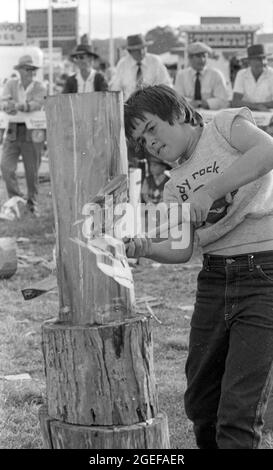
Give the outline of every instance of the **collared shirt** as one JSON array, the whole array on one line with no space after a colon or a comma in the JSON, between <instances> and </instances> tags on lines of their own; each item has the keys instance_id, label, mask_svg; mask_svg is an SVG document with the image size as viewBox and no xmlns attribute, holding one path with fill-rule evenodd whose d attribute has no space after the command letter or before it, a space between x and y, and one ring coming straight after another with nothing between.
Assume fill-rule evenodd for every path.
<instances>
[{"instance_id":1,"label":"collared shirt","mask_svg":"<svg viewBox=\"0 0 273 470\"><path fill-rule=\"evenodd\" d=\"M110 84L111 91L123 91L125 101L136 89L137 85L136 77L138 68L137 63L129 53L119 61ZM142 81L143 85L153 85L164 84L172 87L172 82L169 73L159 57L154 54L146 53L146 54L141 63L143 80Z\"/></svg>"},{"instance_id":2,"label":"collared shirt","mask_svg":"<svg viewBox=\"0 0 273 470\"><path fill-rule=\"evenodd\" d=\"M265 102L273 100L273 68L267 66L263 72L260 76L256 82L250 68L239 70L236 76L233 91L243 95L242 99L246 101L253 102Z\"/></svg>"},{"instance_id":3,"label":"collared shirt","mask_svg":"<svg viewBox=\"0 0 273 470\"><path fill-rule=\"evenodd\" d=\"M83 79L81 74L79 70L77 74L76 73L76 77L78 85L78 93L82 93L93 92L94 90L94 80L96 72L94 69L91 69L90 73L86 80Z\"/></svg>"},{"instance_id":4,"label":"collared shirt","mask_svg":"<svg viewBox=\"0 0 273 470\"><path fill-rule=\"evenodd\" d=\"M200 73L199 77L201 82L201 91L202 99L207 101L209 108L215 110L228 107L229 92L223 75L219 70L209 67L205 67ZM177 72L174 89L180 94L190 101L194 99L194 91L196 72L192 67L188 67Z\"/></svg>"}]
</instances>

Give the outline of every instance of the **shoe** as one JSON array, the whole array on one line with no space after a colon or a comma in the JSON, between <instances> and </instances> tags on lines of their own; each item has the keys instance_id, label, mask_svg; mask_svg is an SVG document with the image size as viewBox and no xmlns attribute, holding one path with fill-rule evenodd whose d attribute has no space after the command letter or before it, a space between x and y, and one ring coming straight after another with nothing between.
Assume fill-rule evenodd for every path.
<instances>
[{"instance_id":1,"label":"shoe","mask_svg":"<svg viewBox=\"0 0 273 470\"><path fill-rule=\"evenodd\" d=\"M32 201L27 201L27 208L31 214L35 217L39 218L40 217L40 213L39 211L36 203Z\"/></svg>"}]
</instances>

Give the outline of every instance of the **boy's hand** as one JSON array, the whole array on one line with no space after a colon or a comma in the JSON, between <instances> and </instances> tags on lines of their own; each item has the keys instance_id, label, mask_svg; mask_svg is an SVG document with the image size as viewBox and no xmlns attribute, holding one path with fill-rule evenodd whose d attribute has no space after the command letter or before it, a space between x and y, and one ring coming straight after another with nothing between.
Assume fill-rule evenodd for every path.
<instances>
[{"instance_id":1,"label":"boy's hand","mask_svg":"<svg viewBox=\"0 0 273 470\"><path fill-rule=\"evenodd\" d=\"M210 209L214 201L212 197L211 197L206 190L200 189L192 195L188 201L186 201L190 203L190 219L193 224L197 227L201 226L206 220Z\"/></svg>"},{"instance_id":2,"label":"boy's hand","mask_svg":"<svg viewBox=\"0 0 273 470\"><path fill-rule=\"evenodd\" d=\"M206 221L210 210L214 200L209 194L206 190L201 189L195 193L190 199L190 209L191 221L195 226L197 228L203 225ZM233 197L236 192L226 194L224 198L227 204L229 205L233 203Z\"/></svg>"},{"instance_id":3,"label":"boy's hand","mask_svg":"<svg viewBox=\"0 0 273 470\"><path fill-rule=\"evenodd\" d=\"M152 241L151 239L144 236L144 237L127 238L126 236L123 240L123 241L125 245L126 253L127 257L130 258L149 257L152 251Z\"/></svg>"}]
</instances>

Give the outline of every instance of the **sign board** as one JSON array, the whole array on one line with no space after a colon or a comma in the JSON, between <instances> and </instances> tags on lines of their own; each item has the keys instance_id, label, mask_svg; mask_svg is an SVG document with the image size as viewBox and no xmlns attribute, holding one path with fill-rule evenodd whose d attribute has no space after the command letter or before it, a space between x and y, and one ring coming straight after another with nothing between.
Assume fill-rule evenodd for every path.
<instances>
[{"instance_id":1,"label":"sign board","mask_svg":"<svg viewBox=\"0 0 273 470\"><path fill-rule=\"evenodd\" d=\"M192 32L188 33L188 43L199 41L203 42L213 48L243 48L245 49L249 46L253 44L254 40L254 33L250 32L240 32L236 31L232 32L212 32L214 31L206 32L197 32Z\"/></svg>"},{"instance_id":2,"label":"sign board","mask_svg":"<svg viewBox=\"0 0 273 470\"><path fill-rule=\"evenodd\" d=\"M59 65L62 61L63 58L62 49L61 47L57 47L56 49L55 46L52 50L52 56L53 64L55 65ZM48 48L43 48L43 63L44 67L45 67L49 66L49 52Z\"/></svg>"},{"instance_id":3,"label":"sign board","mask_svg":"<svg viewBox=\"0 0 273 470\"><path fill-rule=\"evenodd\" d=\"M70 7L77 6L78 4L78 0L51 0L51 3L53 7Z\"/></svg>"},{"instance_id":4,"label":"sign board","mask_svg":"<svg viewBox=\"0 0 273 470\"><path fill-rule=\"evenodd\" d=\"M78 31L78 7L71 8L55 8L52 10L53 26L53 38L76 38ZM48 38L48 9L36 9L34 10L26 10L26 32L27 38Z\"/></svg>"},{"instance_id":5,"label":"sign board","mask_svg":"<svg viewBox=\"0 0 273 470\"><path fill-rule=\"evenodd\" d=\"M25 24L21 23L12 23L7 22L3 23L0 23L0 45L23 45L25 44L26 36L26 31Z\"/></svg>"}]
</instances>

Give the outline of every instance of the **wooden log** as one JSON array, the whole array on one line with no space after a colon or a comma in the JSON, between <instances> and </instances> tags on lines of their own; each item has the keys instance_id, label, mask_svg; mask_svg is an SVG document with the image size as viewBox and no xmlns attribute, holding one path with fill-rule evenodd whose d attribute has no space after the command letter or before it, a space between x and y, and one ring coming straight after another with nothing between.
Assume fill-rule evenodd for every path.
<instances>
[{"instance_id":1,"label":"wooden log","mask_svg":"<svg viewBox=\"0 0 273 470\"><path fill-rule=\"evenodd\" d=\"M43 326L42 333L43 350L46 369L46 378L49 415L53 418L69 423L81 425L128 425L148 420L155 417L158 412L158 406L152 354L152 339L150 321L145 317L138 318L102 326L81 326L53 323L48 323Z\"/></svg>"},{"instance_id":2,"label":"wooden log","mask_svg":"<svg viewBox=\"0 0 273 470\"><path fill-rule=\"evenodd\" d=\"M265 414L264 421L264 431L269 431L273 432L273 389L272 389Z\"/></svg>"},{"instance_id":3,"label":"wooden log","mask_svg":"<svg viewBox=\"0 0 273 470\"><path fill-rule=\"evenodd\" d=\"M57 272L60 307L60 320L69 321L75 324L102 324L134 315L135 309L134 291L122 286L98 269L95 255L86 248L71 241L77 239L86 244L82 226L86 220L86 206L106 183L114 177L121 174L127 174L127 157L123 126L122 99L119 93L91 93L85 94L62 95L51 97L47 100L46 109L49 158L56 231ZM127 187L123 193L124 201L127 201Z\"/></svg>"},{"instance_id":4,"label":"wooden log","mask_svg":"<svg viewBox=\"0 0 273 470\"><path fill-rule=\"evenodd\" d=\"M53 420L43 412L41 419L47 421L48 425L41 428L50 436L44 437L44 441L51 442L53 449L169 449L170 447L167 418L164 413L160 413L154 418L148 421L128 426L107 426L103 427L93 426L80 426L64 423L60 421Z\"/></svg>"},{"instance_id":5,"label":"wooden log","mask_svg":"<svg viewBox=\"0 0 273 470\"><path fill-rule=\"evenodd\" d=\"M136 315L134 288L130 271L122 256L121 248L114 239L109 246L121 261L113 264L115 268L113 276L112 265L107 265L107 257L101 247L106 241L102 238L96 238L98 256L88 249L88 240L84 231L88 206L92 201L101 200L103 187L110 191L115 181L121 182L114 194L113 205L127 201L127 158L123 124L123 109L121 92L65 95L50 97L47 101L46 109L50 168L57 243L56 244L57 274L60 304L59 320L54 323L47 322L42 329L47 391L48 415L40 413L41 426L46 446L53 448L165 448L169 446L168 429L166 417L158 414L158 407L152 355L152 341L150 324L147 318ZM108 213L103 223L108 227L111 221ZM120 275L130 272L130 282ZM120 270L120 264L124 265L124 271Z\"/></svg>"},{"instance_id":6,"label":"wooden log","mask_svg":"<svg viewBox=\"0 0 273 470\"><path fill-rule=\"evenodd\" d=\"M50 418L47 411L47 407L43 404L39 409L39 419L43 441L43 445L44 444L43 448L47 449L51 449L53 448L52 437L50 426L51 419Z\"/></svg>"},{"instance_id":7,"label":"wooden log","mask_svg":"<svg viewBox=\"0 0 273 470\"><path fill-rule=\"evenodd\" d=\"M16 243L16 239L12 237L2 237L0 240L0 279L6 279L12 277L16 273L17 269L17 264Z\"/></svg>"}]
</instances>

